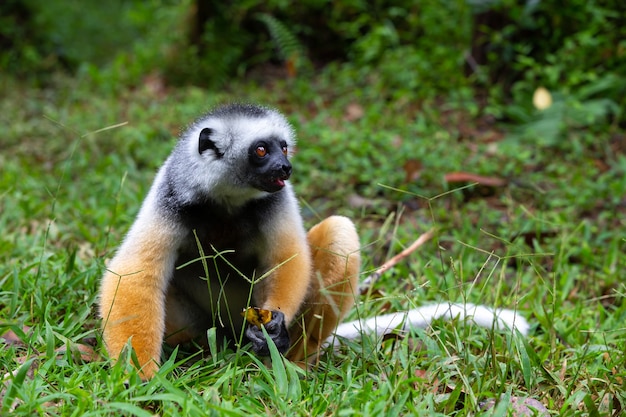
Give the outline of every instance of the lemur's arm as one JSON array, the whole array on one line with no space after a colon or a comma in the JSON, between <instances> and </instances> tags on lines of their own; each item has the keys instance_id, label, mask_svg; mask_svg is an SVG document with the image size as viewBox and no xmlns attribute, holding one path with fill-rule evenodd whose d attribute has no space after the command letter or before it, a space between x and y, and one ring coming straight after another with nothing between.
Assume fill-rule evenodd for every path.
<instances>
[{"instance_id":1,"label":"lemur's arm","mask_svg":"<svg viewBox=\"0 0 626 417\"><path fill-rule=\"evenodd\" d=\"M311 262L309 250L305 239L288 230L284 230L275 238L281 243L274 246L268 255L272 265L276 265L277 269L272 274L271 280L264 287L264 297L261 308L269 310L276 310L283 313L287 324L291 323L298 311L306 295L311 277Z\"/></svg>"},{"instance_id":2,"label":"lemur's arm","mask_svg":"<svg viewBox=\"0 0 626 417\"><path fill-rule=\"evenodd\" d=\"M259 307L273 312L272 320L264 326L280 352L285 353L289 348L290 344L289 335L287 329L300 309L309 289L312 276L311 256L299 215L296 210L286 210L280 217L280 225L274 226L270 233L269 244L269 251L265 255L269 261L270 268L275 268L270 275L261 281L255 291L255 301L260 304ZM254 351L260 355L269 355L267 343L261 329L255 326L249 326L246 331L246 335L252 343Z\"/></svg>"},{"instance_id":3,"label":"lemur's arm","mask_svg":"<svg viewBox=\"0 0 626 417\"><path fill-rule=\"evenodd\" d=\"M158 368L164 331L165 313L165 295L168 284L173 272L177 252L175 248L183 236L179 226L159 216L150 204L145 204L139 216L115 256L108 265L102 281L100 296L100 314L103 320L104 332L104 341L111 358L117 359L129 340L136 353L142 377L151 378Z\"/></svg>"}]
</instances>

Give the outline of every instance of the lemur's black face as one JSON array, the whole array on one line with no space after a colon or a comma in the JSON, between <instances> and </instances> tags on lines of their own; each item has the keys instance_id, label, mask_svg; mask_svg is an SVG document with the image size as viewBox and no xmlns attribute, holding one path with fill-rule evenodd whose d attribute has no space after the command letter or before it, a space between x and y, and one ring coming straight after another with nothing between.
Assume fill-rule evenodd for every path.
<instances>
[{"instance_id":1,"label":"lemur's black face","mask_svg":"<svg viewBox=\"0 0 626 417\"><path fill-rule=\"evenodd\" d=\"M260 190L272 193L281 190L285 185L285 181L288 180L292 172L292 166L287 158L288 150L286 141L280 139L275 137L269 137L265 139L260 139L252 143L248 150L248 159L249 163L248 176L251 185Z\"/></svg>"}]
</instances>

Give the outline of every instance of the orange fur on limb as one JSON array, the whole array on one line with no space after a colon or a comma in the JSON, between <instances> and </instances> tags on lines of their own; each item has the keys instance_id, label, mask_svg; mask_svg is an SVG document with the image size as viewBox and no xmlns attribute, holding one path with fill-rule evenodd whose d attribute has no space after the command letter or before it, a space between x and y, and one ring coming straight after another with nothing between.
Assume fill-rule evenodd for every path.
<instances>
[{"instance_id":1,"label":"orange fur on limb","mask_svg":"<svg viewBox=\"0 0 626 417\"><path fill-rule=\"evenodd\" d=\"M149 379L158 368L164 329L164 296L169 278L174 267L175 255L170 249L170 245L175 241L176 234L165 233L166 227L148 227L149 233L144 233L139 223L130 233L117 255L110 263L102 281L100 296L100 314L103 319L103 332L105 343L110 355L115 359L119 356L129 340L136 353L142 375Z\"/></svg>"},{"instance_id":2,"label":"orange fur on limb","mask_svg":"<svg viewBox=\"0 0 626 417\"><path fill-rule=\"evenodd\" d=\"M345 217L332 216L312 228L307 235L311 247L314 271L309 290L299 316L293 324L290 330L292 345L287 356L291 361L316 360L322 344L332 333L354 304L356 296L360 266L359 240L353 223Z\"/></svg>"},{"instance_id":3,"label":"orange fur on limb","mask_svg":"<svg viewBox=\"0 0 626 417\"><path fill-rule=\"evenodd\" d=\"M258 283L260 287L255 294L255 301L259 303L262 309L281 311L285 316L285 320L289 325L298 311L306 295L311 272L311 261L308 247L304 239L286 228L277 232L276 242L281 242L270 246L268 256L270 267L275 266L276 270L271 273L271 277ZM293 285L295 280L307 283L304 285Z\"/></svg>"}]
</instances>

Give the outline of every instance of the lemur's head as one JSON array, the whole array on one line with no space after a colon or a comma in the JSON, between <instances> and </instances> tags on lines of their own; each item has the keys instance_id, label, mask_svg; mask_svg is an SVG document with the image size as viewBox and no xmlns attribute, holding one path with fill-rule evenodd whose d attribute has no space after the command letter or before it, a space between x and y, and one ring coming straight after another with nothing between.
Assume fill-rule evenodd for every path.
<instances>
[{"instance_id":1,"label":"lemur's head","mask_svg":"<svg viewBox=\"0 0 626 417\"><path fill-rule=\"evenodd\" d=\"M289 160L295 141L293 129L284 116L272 109L260 106L247 104L234 104L218 108L196 121L183 136L187 153L191 152L194 176L203 176L207 181L205 190L212 193L225 192L224 188L239 189L242 193L246 190L265 193L273 193L283 189L292 172L292 166Z\"/></svg>"}]
</instances>

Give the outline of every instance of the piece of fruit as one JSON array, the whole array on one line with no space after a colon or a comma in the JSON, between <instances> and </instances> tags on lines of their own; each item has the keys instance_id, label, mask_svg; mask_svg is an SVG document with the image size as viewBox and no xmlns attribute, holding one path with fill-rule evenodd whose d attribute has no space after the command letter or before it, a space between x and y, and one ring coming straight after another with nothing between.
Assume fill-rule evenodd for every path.
<instances>
[{"instance_id":1,"label":"piece of fruit","mask_svg":"<svg viewBox=\"0 0 626 417\"><path fill-rule=\"evenodd\" d=\"M270 310L266 310L256 307L247 307L241 314L246 320L249 324L254 325L260 328L262 324L266 324L271 321L272 317L272 313Z\"/></svg>"}]
</instances>

